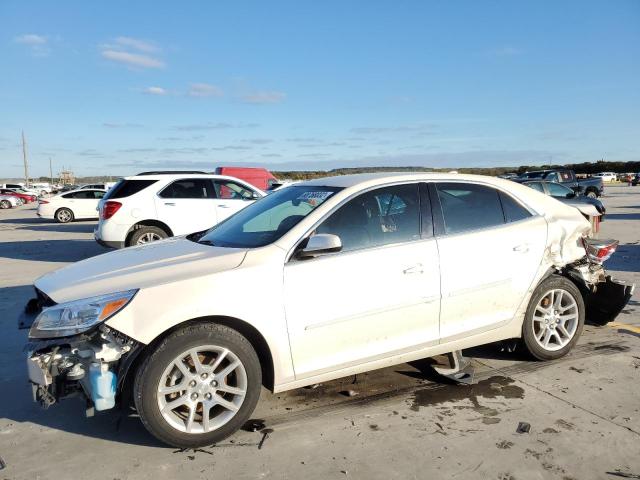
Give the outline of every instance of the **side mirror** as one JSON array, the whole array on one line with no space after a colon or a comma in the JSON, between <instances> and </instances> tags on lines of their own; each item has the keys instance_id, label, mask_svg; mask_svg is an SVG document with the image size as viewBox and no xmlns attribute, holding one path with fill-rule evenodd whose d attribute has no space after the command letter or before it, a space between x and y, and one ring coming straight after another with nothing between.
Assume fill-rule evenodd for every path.
<instances>
[{"instance_id":1,"label":"side mirror","mask_svg":"<svg viewBox=\"0 0 640 480\"><path fill-rule=\"evenodd\" d=\"M313 258L320 255L330 253L337 252L342 249L342 244L341 240L337 235L329 234L316 234L309 238L306 246L297 253L297 257L302 259L309 258Z\"/></svg>"},{"instance_id":2,"label":"side mirror","mask_svg":"<svg viewBox=\"0 0 640 480\"><path fill-rule=\"evenodd\" d=\"M571 192L566 194L566 198L570 199L573 198L574 198L578 195L574 192Z\"/></svg>"},{"instance_id":3,"label":"side mirror","mask_svg":"<svg viewBox=\"0 0 640 480\"><path fill-rule=\"evenodd\" d=\"M256 191L252 191L250 195L247 197L245 197L245 199L250 200L256 200L262 197Z\"/></svg>"}]
</instances>

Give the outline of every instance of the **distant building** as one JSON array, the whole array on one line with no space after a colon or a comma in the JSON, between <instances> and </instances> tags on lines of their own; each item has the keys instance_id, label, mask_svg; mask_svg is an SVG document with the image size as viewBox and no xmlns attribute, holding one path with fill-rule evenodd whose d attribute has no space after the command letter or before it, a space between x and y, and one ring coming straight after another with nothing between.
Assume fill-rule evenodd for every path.
<instances>
[{"instance_id":1,"label":"distant building","mask_svg":"<svg viewBox=\"0 0 640 480\"><path fill-rule=\"evenodd\" d=\"M64 170L59 173L60 181L60 183L64 185L67 184L71 184L71 185L75 184L75 176L73 172L68 170Z\"/></svg>"}]
</instances>

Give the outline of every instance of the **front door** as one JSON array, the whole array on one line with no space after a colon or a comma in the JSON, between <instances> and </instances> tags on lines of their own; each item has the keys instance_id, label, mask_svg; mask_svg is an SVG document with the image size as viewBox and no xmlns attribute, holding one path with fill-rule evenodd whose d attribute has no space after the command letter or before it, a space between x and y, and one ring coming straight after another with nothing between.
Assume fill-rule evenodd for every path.
<instances>
[{"instance_id":1,"label":"front door","mask_svg":"<svg viewBox=\"0 0 640 480\"><path fill-rule=\"evenodd\" d=\"M214 185L216 196L215 206L218 221L219 223L255 201L255 192L235 181L221 179L219 180L214 180Z\"/></svg>"},{"instance_id":2,"label":"front door","mask_svg":"<svg viewBox=\"0 0 640 480\"><path fill-rule=\"evenodd\" d=\"M401 353L437 343L439 332L440 275L436 242L432 237L421 232L420 205L417 183L381 188L362 194L340 207L316 229L316 233L330 233L340 236L343 246L342 251L308 260L291 260L284 269L285 309L296 378L303 378Z\"/></svg>"}]
</instances>

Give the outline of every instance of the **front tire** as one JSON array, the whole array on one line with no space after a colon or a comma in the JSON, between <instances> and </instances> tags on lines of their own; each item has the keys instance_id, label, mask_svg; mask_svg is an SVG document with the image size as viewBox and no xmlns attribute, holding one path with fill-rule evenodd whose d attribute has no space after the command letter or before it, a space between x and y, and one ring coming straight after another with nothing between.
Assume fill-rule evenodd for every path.
<instances>
[{"instance_id":1,"label":"front tire","mask_svg":"<svg viewBox=\"0 0 640 480\"><path fill-rule=\"evenodd\" d=\"M594 198L594 199L598 198L598 197L597 193L593 191L588 191L590 192L587 192L586 196L590 198Z\"/></svg>"},{"instance_id":2,"label":"front tire","mask_svg":"<svg viewBox=\"0 0 640 480\"><path fill-rule=\"evenodd\" d=\"M144 361L137 370L134 383L134 401L142 422L149 432L162 442L178 448L195 448L213 444L220 441L237 431L247 420L255 408L260 394L262 377L259 359L250 342L238 332L228 327L210 323L203 323L184 327L167 336Z\"/></svg>"},{"instance_id":3,"label":"front tire","mask_svg":"<svg viewBox=\"0 0 640 480\"><path fill-rule=\"evenodd\" d=\"M563 357L571 350L576 343L583 329L585 316L585 310L583 298L576 285L566 278L558 275L553 275L540 283L532 295L525 317L522 336L525 347L532 356L539 360L551 360Z\"/></svg>"},{"instance_id":4,"label":"front tire","mask_svg":"<svg viewBox=\"0 0 640 480\"><path fill-rule=\"evenodd\" d=\"M68 223L74 220L74 216L72 211L70 209L66 208L61 208L56 211L55 215L55 219L60 223Z\"/></svg>"},{"instance_id":5,"label":"front tire","mask_svg":"<svg viewBox=\"0 0 640 480\"><path fill-rule=\"evenodd\" d=\"M2 200L0 203L0 209L10 209L12 206L10 201L6 200Z\"/></svg>"}]
</instances>

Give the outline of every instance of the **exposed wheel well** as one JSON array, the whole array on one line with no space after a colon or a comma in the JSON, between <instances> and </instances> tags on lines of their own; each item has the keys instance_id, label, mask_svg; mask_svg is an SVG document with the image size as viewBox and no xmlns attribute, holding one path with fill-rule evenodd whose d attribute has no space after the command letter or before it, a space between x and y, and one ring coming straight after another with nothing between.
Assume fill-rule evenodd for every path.
<instances>
[{"instance_id":1,"label":"exposed wheel well","mask_svg":"<svg viewBox=\"0 0 640 480\"><path fill-rule=\"evenodd\" d=\"M169 237L174 236L169 226L162 222L157 220L149 219L138 222L131 227L128 232L125 239L125 245L129 245L131 238L136 230L146 226L156 227L161 229L166 232Z\"/></svg>"},{"instance_id":2,"label":"exposed wheel well","mask_svg":"<svg viewBox=\"0 0 640 480\"><path fill-rule=\"evenodd\" d=\"M178 324L164 332L143 348L125 373L125 378L122 383L121 392L121 397L128 397L131 391L131 387L136 371L147 355L154 350L157 344L170 334L179 329L192 324L209 322L224 325L237 331L245 337L250 342L259 358L262 371L263 386L273 391L274 387L274 372L272 355L265 339L256 328L242 320L236 318L223 316L209 316L192 319Z\"/></svg>"}]
</instances>

